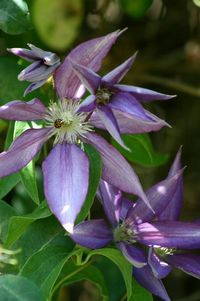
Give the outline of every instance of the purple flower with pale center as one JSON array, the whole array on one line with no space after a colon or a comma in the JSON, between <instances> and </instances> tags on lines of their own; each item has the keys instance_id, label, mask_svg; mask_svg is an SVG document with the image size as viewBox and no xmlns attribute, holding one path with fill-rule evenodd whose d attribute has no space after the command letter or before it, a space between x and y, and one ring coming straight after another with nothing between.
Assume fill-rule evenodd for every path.
<instances>
[{"instance_id":1,"label":"purple flower with pale center","mask_svg":"<svg viewBox=\"0 0 200 301\"><path fill-rule=\"evenodd\" d=\"M18 48L14 48L8 49L8 51L26 60L31 62L32 63L28 67L21 71L21 72L18 76L18 80L31 82L31 83L25 91L24 96L31 92L32 91L42 86L48 79L53 74L60 64L60 58L54 53L47 51L45 51L31 44L28 44L28 45L30 49Z\"/></svg>"},{"instance_id":2,"label":"purple flower with pale center","mask_svg":"<svg viewBox=\"0 0 200 301\"><path fill-rule=\"evenodd\" d=\"M120 114L126 126L125 133L135 133L151 131L159 129L159 127L155 127L155 123L158 121L155 116L144 109L141 104L142 101L163 100L172 98L173 96L160 93L150 90L138 87L118 84L120 81L130 69L137 55L135 54L127 60L105 76L101 77L90 69L79 64L73 61L71 63L74 69L84 85L88 89L91 94L81 103L80 110L86 112L95 111L95 119L91 117L91 121L95 126L99 127L97 119L108 131L119 144L126 148L120 134L124 132L124 127L121 125ZM130 128L126 123L128 117L132 123L135 123L135 127L133 131L133 124ZM160 127L167 124L161 122ZM143 127L138 126L138 123L142 123Z\"/></svg>"},{"instance_id":3,"label":"purple flower with pale center","mask_svg":"<svg viewBox=\"0 0 200 301\"><path fill-rule=\"evenodd\" d=\"M140 200L134 203L124 197L120 190L102 181L101 182L98 194L100 198L111 226L110 228L104 220L93 220L84 222L76 226L72 235L72 239L79 244L92 249L103 247L114 240L118 247L126 258L133 266L133 274L139 283L151 292L166 301L170 300L160 279L157 275L159 273L165 276L172 270L168 263L176 265L180 268L181 256L188 256L186 255L173 255L175 249L194 249L200 247L200 227L199 223L193 223L181 222L172 220L174 216L179 215L181 203L180 199L182 188L182 174L183 170L180 166L180 153L179 151L171 168L167 178L163 181L155 185L146 192L149 202L154 211L152 211ZM192 268L192 264L196 258L193 254L186 262L182 264L183 269L188 269L192 275L195 270L199 270L199 264ZM138 243L151 248L148 257L142 249L138 247ZM169 220L159 220L159 216L163 216L166 209L169 214ZM163 261L163 254L168 257ZM162 258L160 261L156 258ZM154 249L152 252L152 245ZM155 269L157 274L154 273Z\"/></svg>"},{"instance_id":4,"label":"purple flower with pale center","mask_svg":"<svg viewBox=\"0 0 200 301\"><path fill-rule=\"evenodd\" d=\"M88 113L81 112L79 102L76 98L78 93L80 94L81 83L79 79L75 74L67 57L64 62L57 70L55 76L55 80L57 92L61 99L57 102L51 103L47 109L38 98L26 103L18 100L10 102L0 108L0 118L11 120L27 121L42 120L44 124L44 128L30 129L22 133L13 143L8 150L0 154L0 177L6 176L21 169L31 161L47 140L53 136L55 137L53 148L43 163L44 186L45 194L48 203L51 210L66 230L72 232L75 219L82 206L87 194L89 178L89 160L84 151L84 143L88 143L95 147L101 155L102 163L102 178L106 181L126 192L137 195L148 205L148 201L137 176L134 172L132 168L119 152L102 138L94 133L92 127L88 121ZM105 56L121 32L117 31L106 36L86 42L78 46L70 53L70 57L78 60L78 62L89 66L95 69L100 67L102 60ZM120 177L123 173L123 179Z\"/></svg>"}]
</instances>

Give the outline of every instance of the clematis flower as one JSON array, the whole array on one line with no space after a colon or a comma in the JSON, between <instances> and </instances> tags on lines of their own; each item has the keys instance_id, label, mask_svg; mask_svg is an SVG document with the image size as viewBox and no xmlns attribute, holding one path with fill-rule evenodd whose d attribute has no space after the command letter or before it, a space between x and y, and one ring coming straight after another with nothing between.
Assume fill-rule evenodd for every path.
<instances>
[{"instance_id":1,"label":"clematis flower","mask_svg":"<svg viewBox=\"0 0 200 301\"><path fill-rule=\"evenodd\" d=\"M31 92L32 91L42 86L55 71L58 67L60 64L60 58L54 53L47 51L45 51L31 44L28 44L28 45L30 49L18 48L14 48L8 49L8 51L26 60L31 62L31 65L24 69L18 76L18 80L31 82L31 83L25 91L24 96Z\"/></svg>"},{"instance_id":2,"label":"clematis flower","mask_svg":"<svg viewBox=\"0 0 200 301\"><path fill-rule=\"evenodd\" d=\"M156 120L154 115L152 115L141 106L141 101L149 101L158 99L163 100L172 98L173 96L160 93L150 90L133 86L123 85L118 84L120 81L130 69L137 55L135 54L123 63L103 77L101 77L88 68L81 65L73 61L71 63L78 76L84 85L89 91L91 94L81 103L80 110L86 112L95 111L96 114L103 126L119 144L126 148L122 139L121 138L120 133L124 131L118 118L117 114L120 114L125 124L127 117L131 119L132 123L136 123L134 131L132 125L131 129L132 129L131 133L138 133L137 124L139 122L147 125L145 131L151 131L156 129L153 126ZM126 132L130 132L130 128L126 125ZM91 122L98 127L92 118ZM144 130L139 127L139 131Z\"/></svg>"},{"instance_id":3,"label":"clematis flower","mask_svg":"<svg viewBox=\"0 0 200 301\"><path fill-rule=\"evenodd\" d=\"M126 258L133 266L133 274L138 282L151 292L166 301L170 300L160 279L161 277L157 277L158 272L161 276L165 276L172 270L168 263L175 264L176 260L180 267L179 254L173 255L174 249L190 249L199 248L200 244L200 225L197 223L190 223L168 220L158 220L159 216L166 210L169 212L171 217L179 214L181 189L182 185L182 169L180 169L180 152L179 152L170 170L168 177L163 181L155 185L146 192L150 204L154 211L153 213L140 199L134 205L131 201L126 199L119 190L105 182L101 182L98 197L100 197L107 217L110 224L110 228L104 220L94 220L83 222L75 227L71 237L77 243L83 246L94 249L105 246L113 240ZM195 258L194 254L190 259L182 266L193 274L195 267L191 268ZM149 256L143 250L145 246L150 247ZM176 207L172 215L172 206ZM138 245L143 245L142 250ZM197 271L199 268L199 264L197 264ZM166 256L164 261L163 254ZM160 261L157 259L160 255ZM152 245L154 249L152 252Z\"/></svg>"},{"instance_id":4,"label":"clematis flower","mask_svg":"<svg viewBox=\"0 0 200 301\"><path fill-rule=\"evenodd\" d=\"M89 178L89 161L87 156L84 151L84 147L83 143L88 143L95 147L100 153L102 161L102 178L108 182L118 187L122 190L140 196L148 206L148 201L144 193L137 176L129 164L118 151L102 138L94 133L92 127L87 120L88 114L79 111L79 102L71 100L64 100L53 103L46 109L39 99L34 99L26 103L21 101L13 101L8 103L0 108L0 118L11 120L31 121L36 120L42 120L44 124L43 128L29 129L22 133L12 144L8 150L0 154L0 178L20 170L30 162L38 152L46 141L53 136L55 137L53 148L43 163L44 187L45 195L49 206L51 210L56 216L65 229L71 232L73 228L74 221L82 206L87 194ZM123 174L123 179L120 175Z\"/></svg>"}]
</instances>

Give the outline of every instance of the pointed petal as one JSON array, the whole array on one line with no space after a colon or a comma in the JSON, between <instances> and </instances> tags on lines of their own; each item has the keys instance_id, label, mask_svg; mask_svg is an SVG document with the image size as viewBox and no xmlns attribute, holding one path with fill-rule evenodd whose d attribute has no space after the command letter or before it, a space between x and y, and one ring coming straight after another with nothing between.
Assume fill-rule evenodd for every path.
<instances>
[{"instance_id":1,"label":"pointed petal","mask_svg":"<svg viewBox=\"0 0 200 301\"><path fill-rule=\"evenodd\" d=\"M151 223L143 223L134 227L134 236L137 241L146 245L155 245L170 248L191 249L195 249L200 247L200 224L194 223L183 222L175 221L156 221Z\"/></svg>"},{"instance_id":2,"label":"pointed petal","mask_svg":"<svg viewBox=\"0 0 200 301\"><path fill-rule=\"evenodd\" d=\"M114 109L123 112L121 113L126 113L148 121L151 120L152 122L152 119L147 115L149 114L146 115L145 111L141 104L139 103L135 97L130 94L126 93L117 93L112 96L109 106Z\"/></svg>"},{"instance_id":3,"label":"pointed petal","mask_svg":"<svg viewBox=\"0 0 200 301\"><path fill-rule=\"evenodd\" d=\"M124 243L119 243L117 244L119 248L122 252L123 254L130 263L135 267L140 268L144 267L147 263L147 259L142 249L139 248L133 245Z\"/></svg>"},{"instance_id":4,"label":"pointed petal","mask_svg":"<svg viewBox=\"0 0 200 301\"><path fill-rule=\"evenodd\" d=\"M92 249L95 249L100 248L105 246L111 241L113 237L112 232L108 227L104 220L100 219L99 220L95 220L85 221L81 223L74 227L73 233L71 234L71 238L78 244L85 247Z\"/></svg>"},{"instance_id":5,"label":"pointed petal","mask_svg":"<svg viewBox=\"0 0 200 301\"><path fill-rule=\"evenodd\" d=\"M153 273L156 278L160 279L164 278L171 272L172 268L167 262L160 259L158 255L155 253L153 248L149 248L149 251L148 262L151 268Z\"/></svg>"},{"instance_id":6,"label":"pointed petal","mask_svg":"<svg viewBox=\"0 0 200 301\"><path fill-rule=\"evenodd\" d=\"M167 100L176 97L176 95L169 95L161 93L148 89L140 87L125 85L116 85L116 86L120 91L125 92L131 93L137 100L144 102L148 102L156 100Z\"/></svg>"},{"instance_id":7,"label":"pointed petal","mask_svg":"<svg viewBox=\"0 0 200 301\"><path fill-rule=\"evenodd\" d=\"M9 102L4 105L0 107L0 118L10 120L18 120L22 121L43 119L43 117L46 111L46 109L42 102L39 99L35 98L28 102L18 101L19 100Z\"/></svg>"},{"instance_id":8,"label":"pointed petal","mask_svg":"<svg viewBox=\"0 0 200 301\"><path fill-rule=\"evenodd\" d=\"M121 190L130 193L135 194L141 197L141 198L148 206L149 204L145 194L144 193L138 178L137 176L129 164L119 152L104 139L97 135L92 133L88 133L84 138L87 143L91 144L98 150L101 155L103 165L102 170L102 178L107 182L115 186ZM123 179L122 175L123 173Z\"/></svg>"},{"instance_id":9,"label":"pointed petal","mask_svg":"<svg viewBox=\"0 0 200 301\"><path fill-rule=\"evenodd\" d=\"M128 150L129 150L124 143L120 135L120 131L116 120L114 114L113 114L111 109L107 106L98 106L96 110L96 111L103 123L104 123L105 127L113 138L123 147Z\"/></svg>"},{"instance_id":10,"label":"pointed petal","mask_svg":"<svg viewBox=\"0 0 200 301\"><path fill-rule=\"evenodd\" d=\"M123 113L119 111L113 109L112 111L116 119L121 133L132 134L136 134L160 130L161 128L165 126L169 126L165 121L160 119L156 116L149 112L145 110L145 114L150 118L149 120L145 120L140 118L136 116L131 115L127 113ZM101 129L105 129L105 127L96 112L93 112L92 116L90 118L90 122L96 127Z\"/></svg>"},{"instance_id":11,"label":"pointed petal","mask_svg":"<svg viewBox=\"0 0 200 301\"><path fill-rule=\"evenodd\" d=\"M90 69L81 65L74 63L76 62L71 61L70 62L72 65L74 71L86 88L93 94L95 94L97 90L100 85L101 81L101 77L93 71Z\"/></svg>"},{"instance_id":12,"label":"pointed petal","mask_svg":"<svg viewBox=\"0 0 200 301\"><path fill-rule=\"evenodd\" d=\"M133 275L139 284L140 284L149 291L160 298L165 301L170 301L170 299L161 280L157 279L153 274L150 267L148 265L142 268L133 268Z\"/></svg>"},{"instance_id":13,"label":"pointed petal","mask_svg":"<svg viewBox=\"0 0 200 301\"><path fill-rule=\"evenodd\" d=\"M96 106L95 101L96 101L96 97L95 95L91 95L89 96L81 103L79 107L78 112L89 112L94 110Z\"/></svg>"},{"instance_id":14,"label":"pointed petal","mask_svg":"<svg viewBox=\"0 0 200 301\"><path fill-rule=\"evenodd\" d=\"M40 149L44 143L48 138L48 134L50 130L51 129L43 128L41 129L31 129L27 130L24 132L18 137L16 139L12 144L8 150L9 151L2 152L0 155L0 178L6 176L10 174L18 171L24 167L30 162Z\"/></svg>"},{"instance_id":15,"label":"pointed petal","mask_svg":"<svg viewBox=\"0 0 200 301\"><path fill-rule=\"evenodd\" d=\"M91 69L95 72L99 70L103 59L107 54L112 46L115 42L118 37L123 31L118 30L112 33L102 37L90 40L79 45L71 51L69 55L67 56L65 60L56 71L55 76L55 84L58 94L61 99L68 98L76 98L76 93L81 84L80 80L75 73L70 63L69 59L79 64L87 67ZM81 97L81 95L78 96Z\"/></svg>"},{"instance_id":16,"label":"pointed petal","mask_svg":"<svg viewBox=\"0 0 200 301\"><path fill-rule=\"evenodd\" d=\"M129 210L127 216L126 220L131 223L133 222L138 224L143 222L150 221L157 217L161 212L165 210L165 209L171 201L176 193L180 178L181 178L183 170L179 170L174 176L166 178L166 179L158 183L152 187L148 190L147 189L146 195L152 208L153 208L154 212L153 212L147 208L144 203L139 200L136 203L134 207Z\"/></svg>"},{"instance_id":17,"label":"pointed petal","mask_svg":"<svg viewBox=\"0 0 200 301\"><path fill-rule=\"evenodd\" d=\"M46 159L43 163L44 187L45 193L49 207L58 219L62 225L67 231L71 232L77 215L80 211L86 197L88 187L89 169L89 161L87 157L84 152L75 145L63 143L64 144L57 144L52 150Z\"/></svg>"},{"instance_id":18,"label":"pointed petal","mask_svg":"<svg viewBox=\"0 0 200 301\"><path fill-rule=\"evenodd\" d=\"M176 220L179 218L181 211L182 204L183 198L183 176L182 173L177 183L176 191L175 192L168 205L159 216L159 220ZM181 167L181 148L180 148L172 165L169 172L168 177L169 177L175 174Z\"/></svg>"},{"instance_id":19,"label":"pointed petal","mask_svg":"<svg viewBox=\"0 0 200 301\"><path fill-rule=\"evenodd\" d=\"M102 79L102 81L109 83L109 85L113 85L116 84L121 81L121 80L130 69L132 66L136 58L137 54L137 51L135 54L128 59L123 63L104 76Z\"/></svg>"},{"instance_id":20,"label":"pointed petal","mask_svg":"<svg viewBox=\"0 0 200 301\"><path fill-rule=\"evenodd\" d=\"M112 185L111 185L105 181L101 180L100 179L100 183L98 191L98 197L104 208L104 210L108 219L112 225L112 226L116 226L118 224L120 215L121 203L122 194L120 190Z\"/></svg>"},{"instance_id":21,"label":"pointed petal","mask_svg":"<svg viewBox=\"0 0 200 301\"><path fill-rule=\"evenodd\" d=\"M7 51L11 52L11 53L20 57L28 61L34 62L32 61L34 61L38 58L36 54L31 50L22 48L8 48Z\"/></svg>"},{"instance_id":22,"label":"pointed petal","mask_svg":"<svg viewBox=\"0 0 200 301\"><path fill-rule=\"evenodd\" d=\"M200 256L195 254L176 254L174 255L170 255L166 257L166 260L172 265L178 268L184 272L196 278L200 279Z\"/></svg>"},{"instance_id":23,"label":"pointed petal","mask_svg":"<svg viewBox=\"0 0 200 301\"><path fill-rule=\"evenodd\" d=\"M60 60L58 56L54 53L47 51L45 51L39 48L32 44L28 43L28 45L35 55L37 55L37 58L39 58L43 60L43 63L49 66L51 66L60 62Z\"/></svg>"},{"instance_id":24,"label":"pointed petal","mask_svg":"<svg viewBox=\"0 0 200 301\"><path fill-rule=\"evenodd\" d=\"M44 80L43 80L33 83L30 84L24 92L23 96L25 97L26 95L40 87L46 83L47 79L46 79Z\"/></svg>"}]
</instances>

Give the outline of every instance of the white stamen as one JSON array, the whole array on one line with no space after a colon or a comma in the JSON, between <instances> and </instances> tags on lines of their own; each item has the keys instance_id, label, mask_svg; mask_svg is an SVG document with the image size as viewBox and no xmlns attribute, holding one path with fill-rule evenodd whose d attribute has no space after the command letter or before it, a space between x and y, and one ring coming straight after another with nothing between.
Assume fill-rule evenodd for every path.
<instances>
[{"instance_id":1,"label":"white stamen","mask_svg":"<svg viewBox=\"0 0 200 301\"><path fill-rule=\"evenodd\" d=\"M77 143L79 136L83 136L89 131L93 131L92 127L86 120L88 114L81 112L79 113L77 112L80 104L78 101L68 100L63 100L62 102L54 103L50 104L45 119L47 122L47 126L53 128L50 132L50 136L55 135L55 139L54 144L59 143L65 142L72 144Z\"/></svg>"}]
</instances>

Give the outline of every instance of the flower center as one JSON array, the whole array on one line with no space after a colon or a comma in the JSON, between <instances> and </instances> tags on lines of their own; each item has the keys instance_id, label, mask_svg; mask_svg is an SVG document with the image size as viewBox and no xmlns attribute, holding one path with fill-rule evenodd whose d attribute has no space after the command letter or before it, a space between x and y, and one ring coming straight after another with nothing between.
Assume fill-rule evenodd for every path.
<instances>
[{"instance_id":1,"label":"flower center","mask_svg":"<svg viewBox=\"0 0 200 301\"><path fill-rule=\"evenodd\" d=\"M92 127L86 120L88 114L81 112L79 114L78 109L80 104L78 101L68 100L63 100L62 102L60 101L57 103L51 103L47 111L45 118L48 127L51 127L50 136L55 135L55 139L54 144L61 143L65 141L70 144L77 143L79 137L85 135L89 131L93 131Z\"/></svg>"},{"instance_id":2,"label":"flower center","mask_svg":"<svg viewBox=\"0 0 200 301\"><path fill-rule=\"evenodd\" d=\"M111 91L108 88L104 87L103 88L99 88L96 93L96 100L97 104L105 104L109 103L110 99L110 97L115 93Z\"/></svg>"},{"instance_id":3,"label":"flower center","mask_svg":"<svg viewBox=\"0 0 200 301\"><path fill-rule=\"evenodd\" d=\"M162 257L165 257L167 255L173 255L176 250L176 248L172 248L158 247L154 247L154 250L156 254Z\"/></svg>"},{"instance_id":4,"label":"flower center","mask_svg":"<svg viewBox=\"0 0 200 301\"><path fill-rule=\"evenodd\" d=\"M135 240L134 239L134 234L133 230L129 228L124 224L121 225L114 230L114 240L117 242L124 241L122 242L130 243L134 243L137 241Z\"/></svg>"}]
</instances>

